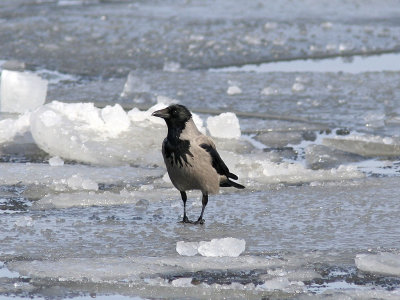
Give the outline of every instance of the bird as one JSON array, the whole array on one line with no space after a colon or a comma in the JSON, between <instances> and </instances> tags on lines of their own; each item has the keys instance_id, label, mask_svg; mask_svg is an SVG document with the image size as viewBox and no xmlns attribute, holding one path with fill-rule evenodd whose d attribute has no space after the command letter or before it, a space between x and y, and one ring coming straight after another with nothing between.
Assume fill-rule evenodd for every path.
<instances>
[{"instance_id":1,"label":"bird","mask_svg":"<svg viewBox=\"0 0 400 300\"><path fill-rule=\"evenodd\" d=\"M151 115L165 120L168 130L167 136L162 143L162 155L171 181L175 188L180 192L184 210L182 223L204 224L203 214L208 202L208 196L212 194L217 194L220 187L234 187L238 189L243 189L246 187L232 180L238 180L238 176L230 172L228 168L217 151L215 144L212 139L199 131L194 122L190 111L183 105L177 104L173 104L165 108L154 112ZM186 212L187 190L200 190L202 194L202 206L201 213L197 221L193 222L188 219Z\"/></svg>"}]
</instances>

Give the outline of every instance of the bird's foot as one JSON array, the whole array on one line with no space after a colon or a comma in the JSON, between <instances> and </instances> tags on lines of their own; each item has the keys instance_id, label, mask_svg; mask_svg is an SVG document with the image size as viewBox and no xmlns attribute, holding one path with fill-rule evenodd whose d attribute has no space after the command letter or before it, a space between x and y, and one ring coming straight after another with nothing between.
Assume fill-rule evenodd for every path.
<instances>
[{"instance_id":1,"label":"bird's foot","mask_svg":"<svg viewBox=\"0 0 400 300\"><path fill-rule=\"evenodd\" d=\"M192 224L201 224L201 225L205 223L205 220L201 218L200 218L195 222Z\"/></svg>"},{"instance_id":2,"label":"bird's foot","mask_svg":"<svg viewBox=\"0 0 400 300\"><path fill-rule=\"evenodd\" d=\"M193 222L189 220L187 216L184 216L181 222L179 223L193 223Z\"/></svg>"}]
</instances>

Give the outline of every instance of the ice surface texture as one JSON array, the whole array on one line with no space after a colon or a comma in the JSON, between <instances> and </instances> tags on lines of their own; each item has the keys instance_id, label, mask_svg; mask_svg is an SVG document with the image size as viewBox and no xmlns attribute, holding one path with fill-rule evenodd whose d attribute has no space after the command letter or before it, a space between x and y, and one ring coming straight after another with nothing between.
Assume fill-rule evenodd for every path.
<instances>
[{"instance_id":1,"label":"ice surface texture","mask_svg":"<svg viewBox=\"0 0 400 300\"><path fill-rule=\"evenodd\" d=\"M192 256L198 253L203 256L212 257L226 257L224 256L233 257L238 257L245 249L245 240L228 237L227 238L215 239L210 240L212 241L189 242L185 242L181 241L177 243L177 252L181 255L188 256Z\"/></svg>"},{"instance_id":2,"label":"ice surface texture","mask_svg":"<svg viewBox=\"0 0 400 300\"><path fill-rule=\"evenodd\" d=\"M355 263L358 268L363 271L368 272L396 276L400 277L400 254L386 253L383 252L378 254L358 254L355 259Z\"/></svg>"},{"instance_id":3,"label":"ice surface texture","mask_svg":"<svg viewBox=\"0 0 400 300\"><path fill-rule=\"evenodd\" d=\"M1 83L0 108L0 112L24 113L25 111L32 110L44 104L46 98L48 81L33 73L3 70L1 76Z\"/></svg>"}]
</instances>

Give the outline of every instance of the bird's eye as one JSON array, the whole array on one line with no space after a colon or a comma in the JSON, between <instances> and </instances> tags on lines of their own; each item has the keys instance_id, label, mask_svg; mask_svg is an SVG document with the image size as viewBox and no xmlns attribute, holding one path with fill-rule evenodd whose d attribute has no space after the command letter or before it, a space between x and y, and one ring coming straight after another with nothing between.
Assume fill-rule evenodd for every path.
<instances>
[{"instance_id":1,"label":"bird's eye","mask_svg":"<svg viewBox=\"0 0 400 300\"><path fill-rule=\"evenodd\" d=\"M173 115L177 115L177 110L175 109L173 109L172 112Z\"/></svg>"}]
</instances>

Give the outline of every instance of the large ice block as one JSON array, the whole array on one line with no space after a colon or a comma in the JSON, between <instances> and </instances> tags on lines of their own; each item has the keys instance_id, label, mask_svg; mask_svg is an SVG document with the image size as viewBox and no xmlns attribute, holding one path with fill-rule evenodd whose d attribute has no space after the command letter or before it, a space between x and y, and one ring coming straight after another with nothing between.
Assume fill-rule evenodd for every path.
<instances>
[{"instance_id":1,"label":"large ice block","mask_svg":"<svg viewBox=\"0 0 400 300\"><path fill-rule=\"evenodd\" d=\"M1 79L0 112L23 113L28 110L32 110L44 104L47 92L48 81L35 74L28 72L22 72L6 70L2 71Z\"/></svg>"}]
</instances>

